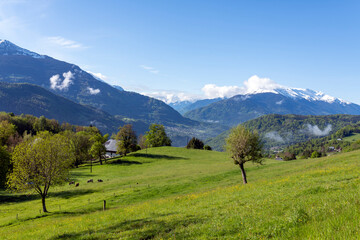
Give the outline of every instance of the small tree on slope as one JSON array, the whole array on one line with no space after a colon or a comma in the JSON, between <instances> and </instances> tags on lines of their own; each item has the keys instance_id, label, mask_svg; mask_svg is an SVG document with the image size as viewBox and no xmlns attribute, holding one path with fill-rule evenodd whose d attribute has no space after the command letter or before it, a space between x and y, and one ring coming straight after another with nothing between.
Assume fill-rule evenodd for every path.
<instances>
[{"instance_id":1,"label":"small tree on slope","mask_svg":"<svg viewBox=\"0 0 360 240\"><path fill-rule=\"evenodd\" d=\"M42 202L43 212L47 212L45 203L45 199L48 193L50 186L60 184L66 181L71 166L75 160L74 150L72 144L66 137L59 135L52 135L48 133L42 133L40 136L21 143L15 147L12 158L13 170L9 177L8 186L16 191L34 190L41 196Z\"/></svg>"},{"instance_id":2,"label":"small tree on slope","mask_svg":"<svg viewBox=\"0 0 360 240\"><path fill-rule=\"evenodd\" d=\"M243 182L245 185L247 182L246 173L244 167L244 163L250 161L261 164L262 160L262 154L261 156L262 146L263 146L259 136L256 132L252 132L241 125L239 125L232 129L226 141L226 146L227 150L231 155L233 159L235 164L239 165L242 172Z\"/></svg>"}]
</instances>

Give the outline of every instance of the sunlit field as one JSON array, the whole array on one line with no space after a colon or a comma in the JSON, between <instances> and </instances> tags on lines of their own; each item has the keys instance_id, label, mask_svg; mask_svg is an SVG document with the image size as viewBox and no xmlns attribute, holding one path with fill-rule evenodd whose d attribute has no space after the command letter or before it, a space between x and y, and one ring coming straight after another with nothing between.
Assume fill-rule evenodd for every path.
<instances>
[{"instance_id":1,"label":"sunlit field","mask_svg":"<svg viewBox=\"0 0 360 240\"><path fill-rule=\"evenodd\" d=\"M0 192L0 239L269 239L356 239L360 234L360 195L359 191L360 175L360 152L358 151L323 158L299 160L284 162L272 160L266 160L264 165L245 164L249 183L243 186L240 170L225 153L169 147L162 147L139 151L121 159L108 160L103 166L95 165L91 174L88 166L83 166L71 172L72 180L79 183L79 187L66 184L62 186L53 187L47 200L47 207L50 213L41 213L41 200L35 193L13 194ZM90 179L94 179L94 183L86 183ZM106 199L106 211L102 208Z\"/></svg>"}]
</instances>

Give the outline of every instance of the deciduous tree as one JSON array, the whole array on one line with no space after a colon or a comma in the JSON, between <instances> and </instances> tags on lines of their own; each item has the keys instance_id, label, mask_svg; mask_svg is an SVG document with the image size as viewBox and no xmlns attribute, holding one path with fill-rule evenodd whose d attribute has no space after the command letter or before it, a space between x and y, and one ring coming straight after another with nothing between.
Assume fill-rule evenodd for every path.
<instances>
[{"instance_id":1,"label":"deciduous tree","mask_svg":"<svg viewBox=\"0 0 360 240\"><path fill-rule=\"evenodd\" d=\"M7 173L8 173L10 165L10 155L6 149L2 146L0 146L0 188L4 188L5 186Z\"/></svg>"},{"instance_id":2,"label":"deciduous tree","mask_svg":"<svg viewBox=\"0 0 360 240\"><path fill-rule=\"evenodd\" d=\"M166 134L164 126L160 124L151 124L148 131L145 136L146 136L146 142L148 146L153 147L167 146L171 146L171 141L169 137Z\"/></svg>"},{"instance_id":3,"label":"deciduous tree","mask_svg":"<svg viewBox=\"0 0 360 240\"><path fill-rule=\"evenodd\" d=\"M261 155L263 145L257 132L252 132L241 125L237 125L239 126L233 128L230 133L226 141L226 146L227 150L231 155L233 159L235 164L239 165L242 172L243 182L245 185L247 182L246 173L244 168L244 164L249 161L262 164L262 153Z\"/></svg>"},{"instance_id":4,"label":"deciduous tree","mask_svg":"<svg viewBox=\"0 0 360 240\"><path fill-rule=\"evenodd\" d=\"M103 137L100 133L97 133L93 135L90 140L92 143L92 145L89 152L95 158L99 158L100 163L102 166L102 161L103 157L105 160L106 149L104 145L105 143L108 139L109 135L107 134L106 133Z\"/></svg>"},{"instance_id":5,"label":"deciduous tree","mask_svg":"<svg viewBox=\"0 0 360 240\"><path fill-rule=\"evenodd\" d=\"M9 176L8 185L12 190L19 191L34 190L41 196L43 211L47 212L45 201L51 186L63 183L67 179L70 167L71 167L75 159L73 146L67 138L58 134L56 135L52 135L48 132L46 133L38 134L37 136L27 141L21 143L15 147L12 157L13 171Z\"/></svg>"},{"instance_id":6,"label":"deciduous tree","mask_svg":"<svg viewBox=\"0 0 360 240\"><path fill-rule=\"evenodd\" d=\"M118 128L120 129L116 136L116 140L118 140L117 152L126 156L127 153L131 152L136 151L137 147L137 137L135 132L133 131L132 126L131 124L127 124L122 127Z\"/></svg>"},{"instance_id":7,"label":"deciduous tree","mask_svg":"<svg viewBox=\"0 0 360 240\"><path fill-rule=\"evenodd\" d=\"M188 150L189 148L196 149L204 149L204 143L199 139L194 137L192 138L191 138L187 145Z\"/></svg>"}]
</instances>

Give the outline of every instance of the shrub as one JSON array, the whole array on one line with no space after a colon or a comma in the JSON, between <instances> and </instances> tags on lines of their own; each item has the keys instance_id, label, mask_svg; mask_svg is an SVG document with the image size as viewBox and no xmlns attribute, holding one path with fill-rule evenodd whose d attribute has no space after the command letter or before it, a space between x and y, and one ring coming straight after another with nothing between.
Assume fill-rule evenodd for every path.
<instances>
[{"instance_id":1,"label":"shrub","mask_svg":"<svg viewBox=\"0 0 360 240\"><path fill-rule=\"evenodd\" d=\"M188 149L192 148L193 149L204 149L204 144L201 140L194 137L188 142L187 147Z\"/></svg>"},{"instance_id":2,"label":"shrub","mask_svg":"<svg viewBox=\"0 0 360 240\"><path fill-rule=\"evenodd\" d=\"M211 151L212 149L209 145L205 145L204 148L204 150L208 150Z\"/></svg>"}]
</instances>

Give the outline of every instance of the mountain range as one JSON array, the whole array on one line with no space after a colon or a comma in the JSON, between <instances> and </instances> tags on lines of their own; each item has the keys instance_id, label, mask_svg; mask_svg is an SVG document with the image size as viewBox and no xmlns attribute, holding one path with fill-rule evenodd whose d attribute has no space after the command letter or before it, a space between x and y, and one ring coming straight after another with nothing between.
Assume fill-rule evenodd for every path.
<instances>
[{"instance_id":1,"label":"mountain range","mask_svg":"<svg viewBox=\"0 0 360 240\"><path fill-rule=\"evenodd\" d=\"M24 49L6 40L0 40L0 82L5 83L0 85L0 111L9 111L17 114L24 113L32 114L36 116L44 115L46 117L81 125L93 124L106 133L117 132L119 126L128 123L132 123L138 134L143 134L151 123L159 123L164 125L175 146L184 146L189 138L194 136L203 140L214 137L235 125L269 114L290 114L313 115L346 114L360 114L360 106L313 90L278 86L272 89L259 89L225 99L218 98L174 103L169 106L162 101L133 92L126 91L121 87L116 85L112 86L76 65L62 61Z\"/></svg>"},{"instance_id":2,"label":"mountain range","mask_svg":"<svg viewBox=\"0 0 360 240\"><path fill-rule=\"evenodd\" d=\"M184 116L191 119L199 121L203 121L211 123L217 123L231 127L243 122L268 114L288 114L311 115L349 114L360 115L360 106L319 92L307 89L291 88L286 87L268 90L262 90L234 96L228 99L221 100L196 109L191 110L185 113Z\"/></svg>"},{"instance_id":3,"label":"mountain range","mask_svg":"<svg viewBox=\"0 0 360 240\"><path fill-rule=\"evenodd\" d=\"M91 74L72 64L57 60L48 56L38 54L19 47L5 39L0 42L0 81L14 83L28 83L37 85L80 104L86 104L105 111L112 114L135 119L141 119L146 122L156 122L165 124L170 123L187 123L189 121L163 102L134 92L122 91L113 87L106 83L95 78Z\"/></svg>"},{"instance_id":4,"label":"mountain range","mask_svg":"<svg viewBox=\"0 0 360 240\"><path fill-rule=\"evenodd\" d=\"M0 82L9 83L0 86L5 98L1 98L0 111L8 111L16 113L28 113L36 116L43 115L48 118L54 118L60 121L66 121L73 124L87 124L92 123L105 133L118 132L118 127L126 123L133 123L138 134L144 134L150 123L158 123L164 125L175 146L186 145L186 141L193 135L204 139L213 136L227 128L215 124L211 125L188 119L162 101L133 92L125 91L119 86L112 86L83 70L78 66L24 49L6 40L0 40ZM17 83L26 83L29 85L22 85ZM34 91L35 95L30 92Z\"/></svg>"}]
</instances>

